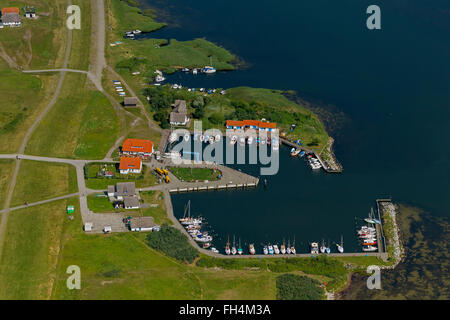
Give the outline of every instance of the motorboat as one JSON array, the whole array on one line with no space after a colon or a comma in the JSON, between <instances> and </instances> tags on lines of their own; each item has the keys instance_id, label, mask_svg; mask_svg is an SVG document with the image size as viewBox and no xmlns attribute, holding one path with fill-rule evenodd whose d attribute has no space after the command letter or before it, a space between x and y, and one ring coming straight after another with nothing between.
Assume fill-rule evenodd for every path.
<instances>
[{"instance_id":1,"label":"motorboat","mask_svg":"<svg viewBox=\"0 0 450 320\"><path fill-rule=\"evenodd\" d=\"M263 251L263 252L266 256L268 253L268 247L266 246L264 246Z\"/></svg>"},{"instance_id":2,"label":"motorboat","mask_svg":"<svg viewBox=\"0 0 450 320\"><path fill-rule=\"evenodd\" d=\"M219 250L214 247L211 247L211 251L214 253L219 253Z\"/></svg>"},{"instance_id":3,"label":"motorboat","mask_svg":"<svg viewBox=\"0 0 450 320\"><path fill-rule=\"evenodd\" d=\"M214 239L211 236L203 233L201 234L199 234L194 237L194 240L198 242L210 242Z\"/></svg>"},{"instance_id":4,"label":"motorboat","mask_svg":"<svg viewBox=\"0 0 450 320\"><path fill-rule=\"evenodd\" d=\"M310 250L311 254L318 254L319 252L319 247L317 242L312 242L310 245Z\"/></svg>"},{"instance_id":5,"label":"motorboat","mask_svg":"<svg viewBox=\"0 0 450 320\"><path fill-rule=\"evenodd\" d=\"M159 83L159 82L163 82L165 79L166 78L161 75L157 75L155 79L155 81Z\"/></svg>"},{"instance_id":6,"label":"motorboat","mask_svg":"<svg viewBox=\"0 0 450 320\"><path fill-rule=\"evenodd\" d=\"M194 68L192 71L194 75L197 75L198 71L197 68Z\"/></svg>"},{"instance_id":7,"label":"motorboat","mask_svg":"<svg viewBox=\"0 0 450 320\"><path fill-rule=\"evenodd\" d=\"M291 155L292 157L296 157L300 152L300 149L292 148L291 151Z\"/></svg>"},{"instance_id":8,"label":"motorboat","mask_svg":"<svg viewBox=\"0 0 450 320\"><path fill-rule=\"evenodd\" d=\"M363 251L368 252L372 252L377 250L377 248L373 246L369 246L371 245L367 246L363 246Z\"/></svg>"},{"instance_id":9,"label":"motorboat","mask_svg":"<svg viewBox=\"0 0 450 320\"><path fill-rule=\"evenodd\" d=\"M250 244L249 247L249 251L251 255L254 255L256 252L254 246L254 244Z\"/></svg>"},{"instance_id":10,"label":"motorboat","mask_svg":"<svg viewBox=\"0 0 450 320\"><path fill-rule=\"evenodd\" d=\"M340 244L336 244L337 246L338 251L339 253L343 253L344 252L343 241L343 237L341 234L341 240Z\"/></svg>"},{"instance_id":11,"label":"motorboat","mask_svg":"<svg viewBox=\"0 0 450 320\"><path fill-rule=\"evenodd\" d=\"M202 70L203 73L210 74L216 73L216 69L214 67L210 66L205 66Z\"/></svg>"},{"instance_id":12,"label":"motorboat","mask_svg":"<svg viewBox=\"0 0 450 320\"><path fill-rule=\"evenodd\" d=\"M182 71L184 72L188 72L191 71L187 68L182 68Z\"/></svg>"},{"instance_id":13,"label":"motorboat","mask_svg":"<svg viewBox=\"0 0 450 320\"><path fill-rule=\"evenodd\" d=\"M236 144L237 140L237 136L232 136L230 143L232 145Z\"/></svg>"}]
</instances>

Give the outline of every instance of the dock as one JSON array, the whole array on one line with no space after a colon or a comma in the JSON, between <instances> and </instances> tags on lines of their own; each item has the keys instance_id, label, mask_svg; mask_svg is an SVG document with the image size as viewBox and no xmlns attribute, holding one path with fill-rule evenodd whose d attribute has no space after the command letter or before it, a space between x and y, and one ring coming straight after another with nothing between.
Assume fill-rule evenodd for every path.
<instances>
[{"instance_id":1,"label":"dock","mask_svg":"<svg viewBox=\"0 0 450 320\"><path fill-rule=\"evenodd\" d=\"M334 156L331 152L331 155L333 158L332 164L326 161L318 154L314 151L311 149L306 148L303 146L297 144L285 138L281 137L280 136L280 141L284 144L288 146L305 152L314 154L317 158L322 166L323 170L327 172L328 173L342 173L343 169L342 167L337 161L334 157Z\"/></svg>"}]
</instances>

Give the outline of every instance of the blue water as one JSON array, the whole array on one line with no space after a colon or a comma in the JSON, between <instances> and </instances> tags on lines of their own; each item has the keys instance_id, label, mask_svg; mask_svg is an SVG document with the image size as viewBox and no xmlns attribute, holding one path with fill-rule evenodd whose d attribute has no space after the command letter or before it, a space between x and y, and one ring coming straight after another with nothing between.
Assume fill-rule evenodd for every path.
<instances>
[{"instance_id":1,"label":"blue water","mask_svg":"<svg viewBox=\"0 0 450 320\"><path fill-rule=\"evenodd\" d=\"M425 208L436 215L449 217L450 201L448 195L450 176L449 164L450 128L447 124L450 117L450 24L450 2L439 0L432 1L406 0L377 1L382 13L382 30L371 31L366 28L366 9L373 1L292 1L288 2L247 0L239 1L146 1L159 10L160 19L169 22L168 27L149 35L156 38L174 38L181 40L203 37L227 48L248 63L249 68L206 77L176 73L169 80L190 87L230 87L243 85L279 89L294 89L303 97L336 107L350 120L332 135L336 138L335 152L345 171L339 175L313 173L299 160L289 158L287 147L281 151L281 168L279 174L268 178L268 189L261 187L255 190L173 195L175 213L180 215L188 199L192 200L192 211L203 214L217 234L217 247L221 250L228 235L242 238L242 243L267 243L295 237L300 251L306 251L308 242L323 239L337 242L343 233L346 251L359 250L354 234L356 217L364 217L378 196L392 195L394 202L405 202ZM247 172L257 169L244 167Z\"/></svg>"}]
</instances>

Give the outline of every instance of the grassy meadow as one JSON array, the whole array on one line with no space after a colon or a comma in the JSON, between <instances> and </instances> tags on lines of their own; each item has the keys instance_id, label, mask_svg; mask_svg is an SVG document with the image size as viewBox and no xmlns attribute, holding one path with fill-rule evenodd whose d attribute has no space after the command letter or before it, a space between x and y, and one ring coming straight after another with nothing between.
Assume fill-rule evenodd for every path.
<instances>
[{"instance_id":1,"label":"grassy meadow","mask_svg":"<svg viewBox=\"0 0 450 320\"><path fill-rule=\"evenodd\" d=\"M15 168L15 161L13 160L2 160L4 159L0 160L0 210L4 208L4 205L8 190L8 189L13 172Z\"/></svg>"},{"instance_id":2,"label":"grassy meadow","mask_svg":"<svg viewBox=\"0 0 450 320\"><path fill-rule=\"evenodd\" d=\"M207 181L205 180L212 181L217 181L221 171L207 168L188 168L172 167L168 169L179 179L183 181Z\"/></svg>"},{"instance_id":3,"label":"grassy meadow","mask_svg":"<svg viewBox=\"0 0 450 320\"><path fill-rule=\"evenodd\" d=\"M11 202L11 207L22 205L26 202L31 203L53 198L78 192L77 180L76 175L76 171L73 166L65 164L53 163L25 160L20 160L21 164Z\"/></svg>"},{"instance_id":4,"label":"grassy meadow","mask_svg":"<svg viewBox=\"0 0 450 320\"><path fill-rule=\"evenodd\" d=\"M118 136L119 124L117 114L107 98L100 93L89 89L86 85L86 74L67 74L59 99L39 125L31 137L26 149L27 154L69 158L102 159L116 140Z\"/></svg>"}]
</instances>

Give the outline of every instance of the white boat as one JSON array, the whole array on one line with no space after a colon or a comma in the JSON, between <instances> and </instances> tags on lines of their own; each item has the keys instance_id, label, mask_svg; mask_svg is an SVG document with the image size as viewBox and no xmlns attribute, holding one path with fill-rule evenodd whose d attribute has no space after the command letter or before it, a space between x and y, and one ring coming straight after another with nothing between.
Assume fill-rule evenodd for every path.
<instances>
[{"instance_id":1,"label":"white boat","mask_svg":"<svg viewBox=\"0 0 450 320\"><path fill-rule=\"evenodd\" d=\"M268 251L270 255L274 254L274 250L272 245L269 245L268 247Z\"/></svg>"},{"instance_id":2,"label":"white boat","mask_svg":"<svg viewBox=\"0 0 450 320\"><path fill-rule=\"evenodd\" d=\"M291 251L290 240L288 240L288 246L286 248L286 252L287 254L291 254Z\"/></svg>"},{"instance_id":3,"label":"white boat","mask_svg":"<svg viewBox=\"0 0 450 320\"><path fill-rule=\"evenodd\" d=\"M132 30L133 34L139 34L143 31L137 29L133 31Z\"/></svg>"},{"instance_id":4,"label":"white boat","mask_svg":"<svg viewBox=\"0 0 450 320\"><path fill-rule=\"evenodd\" d=\"M218 133L215 137L215 141L218 142L221 140L221 135L219 134Z\"/></svg>"},{"instance_id":5,"label":"white boat","mask_svg":"<svg viewBox=\"0 0 450 320\"><path fill-rule=\"evenodd\" d=\"M368 252L376 251L377 249L376 247L372 246L364 246L363 249L363 251Z\"/></svg>"},{"instance_id":6,"label":"white boat","mask_svg":"<svg viewBox=\"0 0 450 320\"><path fill-rule=\"evenodd\" d=\"M245 137L240 137L239 140L239 144L242 146L246 145L245 144Z\"/></svg>"},{"instance_id":7,"label":"white boat","mask_svg":"<svg viewBox=\"0 0 450 320\"><path fill-rule=\"evenodd\" d=\"M283 244L281 246L280 250L281 254L286 254L286 249L285 244L283 239Z\"/></svg>"},{"instance_id":8,"label":"white boat","mask_svg":"<svg viewBox=\"0 0 450 320\"><path fill-rule=\"evenodd\" d=\"M313 241L310 245L310 253L313 254L318 254L319 252L319 248L318 243L314 242Z\"/></svg>"},{"instance_id":9,"label":"white boat","mask_svg":"<svg viewBox=\"0 0 450 320\"><path fill-rule=\"evenodd\" d=\"M326 249L326 247L323 240L322 239L322 243L320 247L320 253L325 253Z\"/></svg>"},{"instance_id":10,"label":"white boat","mask_svg":"<svg viewBox=\"0 0 450 320\"><path fill-rule=\"evenodd\" d=\"M292 148L290 154L291 152L291 156L293 157L295 157L300 153L300 149Z\"/></svg>"},{"instance_id":11,"label":"white boat","mask_svg":"<svg viewBox=\"0 0 450 320\"><path fill-rule=\"evenodd\" d=\"M219 253L219 250L214 247L212 247L211 250L213 253Z\"/></svg>"},{"instance_id":12,"label":"white boat","mask_svg":"<svg viewBox=\"0 0 450 320\"><path fill-rule=\"evenodd\" d=\"M291 254L296 254L295 243L295 235L294 238L293 244L291 248Z\"/></svg>"},{"instance_id":13,"label":"white boat","mask_svg":"<svg viewBox=\"0 0 450 320\"><path fill-rule=\"evenodd\" d=\"M204 135L200 135L200 138L199 138L202 143L205 139L205 136Z\"/></svg>"},{"instance_id":14,"label":"white boat","mask_svg":"<svg viewBox=\"0 0 450 320\"><path fill-rule=\"evenodd\" d=\"M186 133L184 137L184 139L186 142L189 141L190 137L190 135Z\"/></svg>"},{"instance_id":15,"label":"white boat","mask_svg":"<svg viewBox=\"0 0 450 320\"><path fill-rule=\"evenodd\" d=\"M229 239L229 238L228 236L227 243L225 249L225 253L228 255L232 254L231 253Z\"/></svg>"},{"instance_id":16,"label":"white boat","mask_svg":"<svg viewBox=\"0 0 450 320\"><path fill-rule=\"evenodd\" d=\"M266 256L268 253L268 247L266 246L264 246L263 251L263 252Z\"/></svg>"},{"instance_id":17,"label":"white boat","mask_svg":"<svg viewBox=\"0 0 450 320\"><path fill-rule=\"evenodd\" d=\"M237 140L237 136L232 136L230 143L232 145L236 144Z\"/></svg>"},{"instance_id":18,"label":"white boat","mask_svg":"<svg viewBox=\"0 0 450 320\"><path fill-rule=\"evenodd\" d=\"M249 251L251 255L254 255L256 252L253 244L250 244L249 247Z\"/></svg>"},{"instance_id":19,"label":"white boat","mask_svg":"<svg viewBox=\"0 0 450 320\"><path fill-rule=\"evenodd\" d=\"M247 141L248 145L251 145L252 144L254 139L253 138L251 135L250 137L248 137Z\"/></svg>"},{"instance_id":20,"label":"white boat","mask_svg":"<svg viewBox=\"0 0 450 320\"><path fill-rule=\"evenodd\" d=\"M211 236L203 234L199 234L194 237L194 240L198 242L210 242L214 239Z\"/></svg>"},{"instance_id":21,"label":"white boat","mask_svg":"<svg viewBox=\"0 0 450 320\"><path fill-rule=\"evenodd\" d=\"M203 73L210 74L216 73L216 69L214 67L210 66L205 66L202 71Z\"/></svg>"},{"instance_id":22,"label":"white boat","mask_svg":"<svg viewBox=\"0 0 450 320\"><path fill-rule=\"evenodd\" d=\"M234 256L237 252L237 250L235 246L235 238L233 235L233 245L231 249L232 256L233 254Z\"/></svg>"},{"instance_id":23,"label":"white boat","mask_svg":"<svg viewBox=\"0 0 450 320\"><path fill-rule=\"evenodd\" d=\"M192 71L194 75L197 75L198 71L197 68L194 68Z\"/></svg>"},{"instance_id":24,"label":"white boat","mask_svg":"<svg viewBox=\"0 0 450 320\"><path fill-rule=\"evenodd\" d=\"M240 256L241 255L243 254L243 250L241 246L241 242L239 238L239 246L237 250L237 252Z\"/></svg>"},{"instance_id":25,"label":"white boat","mask_svg":"<svg viewBox=\"0 0 450 320\"><path fill-rule=\"evenodd\" d=\"M326 253L329 254L331 253L331 250L328 246L326 249Z\"/></svg>"},{"instance_id":26,"label":"white boat","mask_svg":"<svg viewBox=\"0 0 450 320\"><path fill-rule=\"evenodd\" d=\"M337 244L337 248L339 253L343 253L344 252L343 241L343 237L341 234L341 243L339 244Z\"/></svg>"},{"instance_id":27,"label":"white boat","mask_svg":"<svg viewBox=\"0 0 450 320\"><path fill-rule=\"evenodd\" d=\"M165 79L166 78L161 75L157 75L155 79L155 81L159 83L160 82L164 81Z\"/></svg>"},{"instance_id":28,"label":"white boat","mask_svg":"<svg viewBox=\"0 0 450 320\"><path fill-rule=\"evenodd\" d=\"M184 72L188 72L191 71L187 68L182 68L182 71Z\"/></svg>"},{"instance_id":29,"label":"white boat","mask_svg":"<svg viewBox=\"0 0 450 320\"><path fill-rule=\"evenodd\" d=\"M275 244L273 247L275 255L276 254L280 254L280 249L279 251L278 245Z\"/></svg>"},{"instance_id":30,"label":"white boat","mask_svg":"<svg viewBox=\"0 0 450 320\"><path fill-rule=\"evenodd\" d=\"M222 95L226 94L225 93L225 90L223 90L219 93Z\"/></svg>"}]
</instances>

